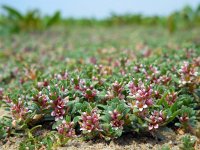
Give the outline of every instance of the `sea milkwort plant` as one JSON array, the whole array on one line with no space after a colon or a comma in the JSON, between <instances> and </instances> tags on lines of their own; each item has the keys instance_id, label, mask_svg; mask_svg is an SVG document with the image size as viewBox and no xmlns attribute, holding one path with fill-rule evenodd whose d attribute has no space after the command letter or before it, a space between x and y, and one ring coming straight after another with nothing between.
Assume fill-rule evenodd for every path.
<instances>
[{"instance_id":1,"label":"sea milkwort plant","mask_svg":"<svg viewBox=\"0 0 200 150\"><path fill-rule=\"evenodd\" d=\"M111 100L107 103L107 106L103 106L101 105L98 107L103 107L103 110L101 118L102 126L102 135L105 139L109 140L110 139L119 137L122 135L124 128L130 124L129 114L128 113L130 110L125 102L119 99L120 98L116 98Z\"/></svg>"},{"instance_id":2,"label":"sea milkwort plant","mask_svg":"<svg viewBox=\"0 0 200 150\"><path fill-rule=\"evenodd\" d=\"M153 56L146 59L141 58L135 62L130 57L119 59L123 61L116 61L106 57L105 60L97 60L91 64L83 61L77 62L73 60L67 62L70 67L64 65L58 66L65 71L58 71L60 68L54 68L55 66L44 72L37 67L34 71L26 68L26 66L20 70L27 70L25 75L19 71L15 78L17 79L16 84L19 88L0 88L0 101L11 113L11 124L8 131L4 132L3 129L8 129L4 126L0 126L0 131L6 136L11 135L13 130L22 132L39 125L48 126L48 131L52 126L52 131L49 132L57 133L61 143L65 144L70 139L80 137L84 137L85 139L102 138L109 140L119 137L129 132L137 134L141 134L144 132L158 132L161 126L166 126L174 128L174 126L185 130L185 132L190 132L197 122L197 117L199 105L198 100L199 97L197 92L199 88L199 66L198 59L192 58L187 61L181 55L176 57L171 54L169 58L168 54L159 56L157 62ZM32 77L26 77L32 74Z\"/></svg>"},{"instance_id":3,"label":"sea milkwort plant","mask_svg":"<svg viewBox=\"0 0 200 150\"><path fill-rule=\"evenodd\" d=\"M91 133L93 136L98 133L101 129L99 121L100 116L97 112L97 110L93 109L95 110L93 110L90 112L83 112L81 116L81 120L80 125L81 126L80 130L81 130L83 134L87 134Z\"/></svg>"}]
</instances>

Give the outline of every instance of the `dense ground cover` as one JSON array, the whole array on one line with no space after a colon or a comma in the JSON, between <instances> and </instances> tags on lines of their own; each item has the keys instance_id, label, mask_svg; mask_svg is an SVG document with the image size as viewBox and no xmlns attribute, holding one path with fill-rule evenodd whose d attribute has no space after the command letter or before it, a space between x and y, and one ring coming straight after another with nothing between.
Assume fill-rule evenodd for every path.
<instances>
[{"instance_id":1,"label":"dense ground cover","mask_svg":"<svg viewBox=\"0 0 200 150\"><path fill-rule=\"evenodd\" d=\"M0 87L1 111L8 117L1 117L0 132L0 137L3 145L14 137L20 137L21 142L19 148L24 149L28 147L31 149L48 148L64 146L73 139L79 140L102 139L105 141L112 141L125 135L143 138L155 139L157 142L163 139L160 134L161 129L167 130L171 133L181 134L188 133L199 136L199 130L197 126L199 121L200 93L199 85L200 81L200 56L200 41L199 36L200 32L198 28L194 28L189 30L183 30L170 34L161 27L117 26L113 27L82 27L67 28L61 27L53 28L43 32L22 33L10 35L5 35L0 37ZM188 135L183 140L182 150L187 145L186 149L191 148L198 147L198 139L193 140ZM174 146L170 144L163 148L173 147ZM164 140L160 144L165 144ZM4 107L7 111L3 111ZM152 147L144 147L147 149Z\"/></svg>"}]
</instances>

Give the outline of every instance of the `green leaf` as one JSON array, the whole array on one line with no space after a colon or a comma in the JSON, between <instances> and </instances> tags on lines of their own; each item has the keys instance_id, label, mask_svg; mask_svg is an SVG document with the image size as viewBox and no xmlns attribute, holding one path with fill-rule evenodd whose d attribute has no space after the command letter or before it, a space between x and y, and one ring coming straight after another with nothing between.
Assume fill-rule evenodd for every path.
<instances>
[{"instance_id":1,"label":"green leaf","mask_svg":"<svg viewBox=\"0 0 200 150\"><path fill-rule=\"evenodd\" d=\"M73 122L76 124L80 119L79 115L78 117L77 115L75 118L74 116Z\"/></svg>"},{"instance_id":2,"label":"green leaf","mask_svg":"<svg viewBox=\"0 0 200 150\"><path fill-rule=\"evenodd\" d=\"M5 5L1 7L8 12L9 16L14 16L18 18L16 19L23 19L23 16L20 12L13 8L9 6L8 6Z\"/></svg>"},{"instance_id":3,"label":"green leaf","mask_svg":"<svg viewBox=\"0 0 200 150\"><path fill-rule=\"evenodd\" d=\"M106 105L101 104L97 104L97 107L101 109L101 108L105 110L107 107Z\"/></svg>"},{"instance_id":4,"label":"green leaf","mask_svg":"<svg viewBox=\"0 0 200 150\"><path fill-rule=\"evenodd\" d=\"M66 122L71 122L71 117L67 115L65 118Z\"/></svg>"},{"instance_id":5,"label":"green leaf","mask_svg":"<svg viewBox=\"0 0 200 150\"><path fill-rule=\"evenodd\" d=\"M119 137L122 135L122 129L117 129L115 132L116 136Z\"/></svg>"},{"instance_id":6,"label":"green leaf","mask_svg":"<svg viewBox=\"0 0 200 150\"><path fill-rule=\"evenodd\" d=\"M110 117L107 113L106 115L101 116L101 120L106 122L110 122Z\"/></svg>"},{"instance_id":7,"label":"green leaf","mask_svg":"<svg viewBox=\"0 0 200 150\"><path fill-rule=\"evenodd\" d=\"M162 126L167 124L174 120L175 118L176 117L180 114L181 110L178 110L176 111L170 116L166 122L162 124Z\"/></svg>"},{"instance_id":8,"label":"green leaf","mask_svg":"<svg viewBox=\"0 0 200 150\"><path fill-rule=\"evenodd\" d=\"M53 142L50 137L47 137L46 140L47 146L47 150L52 150Z\"/></svg>"}]
</instances>

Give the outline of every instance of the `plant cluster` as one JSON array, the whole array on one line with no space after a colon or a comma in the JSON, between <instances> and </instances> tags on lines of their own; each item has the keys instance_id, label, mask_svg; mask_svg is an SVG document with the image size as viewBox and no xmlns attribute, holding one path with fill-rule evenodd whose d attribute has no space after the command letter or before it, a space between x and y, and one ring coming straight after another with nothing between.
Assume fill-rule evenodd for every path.
<instances>
[{"instance_id":1,"label":"plant cluster","mask_svg":"<svg viewBox=\"0 0 200 150\"><path fill-rule=\"evenodd\" d=\"M26 73L16 74L16 81L20 89L12 88L6 90L0 89L0 94L1 102L11 112L12 116L8 121L1 120L2 124L0 126L1 138L12 135L14 131L26 131L27 129L37 127L38 124L43 125L47 124L52 128L51 132L56 133L60 143L64 145L67 140L81 136L87 139L98 138L103 138L108 140L120 137L123 133L130 132L138 133L145 132L155 132L160 126L170 126L174 125L178 126L187 132L191 131L197 121L197 110L199 107L198 96L196 92L200 85L199 75L200 61L198 56L194 52L194 56L188 59L183 56L174 55L169 57L165 55L156 61L154 57L137 61L122 57L119 62L113 61L109 61L109 68L107 64L99 64L97 58L97 62L91 62L80 65L78 69L64 69L60 72L56 72L42 75L35 69L24 69ZM34 139L28 142L34 142Z\"/></svg>"},{"instance_id":2,"label":"plant cluster","mask_svg":"<svg viewBox=\"0 0 200 150\"><path fill-rule=\"evenodd\" d=\"M1 37L0 49L0 110L5 116L0 119L0 144L7 141L12 136L20 136L25 137L20 146L21 149L50 149L57 146L66 144L68 140L74 139L79 140L85 139L100 138L107 140L111 140L119 137L123 134L130 133L145 135L149 132L154 138L164 126L171 128L179 133L180 131L193 133L194 127L199 120L200 97L199 82L200 54L198 43L198 30L180 32L168 38L169 34L160 29L139 27L133 30L132 26L119 28L115 27L107 29L103 27L93 28L80 28L76 27L72 28L66 33L64 28L58 28L42 33L23 33Z\"/></svg>"}]
</instances>

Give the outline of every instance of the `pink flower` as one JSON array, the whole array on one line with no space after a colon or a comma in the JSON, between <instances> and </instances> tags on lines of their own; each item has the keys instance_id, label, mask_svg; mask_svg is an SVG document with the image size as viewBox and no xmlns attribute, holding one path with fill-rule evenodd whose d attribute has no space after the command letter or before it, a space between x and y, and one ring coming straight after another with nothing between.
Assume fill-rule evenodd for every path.
<instances>
[{"instance_id":1,"label":"pink flower","mask_svg":"<svg viewBox=\"0 0 200 150\"><path fill-rule=\"evenodd\" d=\"M159 111L154 111L152 115L150 117L149 130L157 129L158 128L160 123L162 123L165 119L162 113L162 111L158 112Z\"/></svg>"},{"instance_id":2,"label":"pink flower","mask_svg":"<svg viewBox=\"0 0 200 150\"><path fill-rule=\"evenodd\" d=\"M150 130L155 129L156 129L160 126L156 123L154 124L150 124L148 129Z\"/></svg>"},{"instance_id":3,"label":"pink flower","mask_svg":"<svg viewBox=\"0 0 200 150\"><path fill-rule=\"evenodd\" d=\"M139 111L144 111L142 110L148 107L144 102L136 101L134 108L135 107L139 109Z\"/></svg>"},{"instance_id":4,"label":"pink flower","mask_svg":"<svg viewBox=\"0 0 200 150\"><path fill-rule=\"evenodd\" d=\"M43 86L43 82L38 82L37 84L38 88L42 88Z\"/></svg>"},{"instance_id":5,"label":"pink flower","mask_svg":"<svg viewBox=\"0 0 200 150\"><path fill-rule=\"evenodd\" d=\"M92 111L93 112L89 113L84 112L81 117L82 119L81 126L80 130L88 132L96 131L100 131L99 117L99 113L98 115L96 110L92 110Z\"/></svg>"},{"instance_id":6,"label":"pink flower","mask_svg":"<svg viewBox=\"0 0 200 150\"><path fill-rule=\"evenodd\" d=\"M63 119L64 113L65 115L65 110L63 109L55 108L54 111L52 111L51 115L54 116L55 116L55 121L58 121L59 119Z\"/></svg>"},{"instance_id":7,"label":"pink flower","mask_svg":"<svg viewBox=\"0 0 200 150\"><path fill-rule=\"evenodd\" d=\"M75 137L75 129L73 128L74 126L74 122L70 122L68 123L65 121L63 121L62 124L61 124L57 127L58 133L66 137L72 138L70 137Z\"/></svg>"},{"instance_id":8,"label":"pink flower","mask_svg":"<svg viewBox=\"0 0 200 150\"><path fill-rule=\"evenodd\" d=\"M159 69L158 68L151 65L150 64L149 68L152 72L154 74L159 74L161 72L157 70Z\"/></svg>"},{"instance_id":9,"label":"pink flower","mask_svg":"<svg viewBox=\"0 0 200 150\"><path fill-rule=\"evenodd\" d=\"M67 100L63 99L60 98L62 97L58 97L57 100L53 101L53 105L54 111L52 111L51 115L54 116L55 116L55 121L58 121L59 119L63 119L63 117L65 114L65 109L64 111L67 102L69 102Z\"/></svg>"},{"instance_id":10,"label":"pink flower","mask_svg":"<svg viewBox=\"0 0 200 150\"><path fill-rule=\"evenodd\" d=\"M184 62L180 69L179 70L180 77L180 81L179 81L181 85L184 85L190 83L195 82L196 76L197 78L198 72L196 71L196 67L188 62Z\"/></svg>"},{"instance_id":11,"label":"pink flower","mask_svg":"<svg viewBox=\"0 0 200 150\"><path fill-rule=\"evenodd\" d=\"M49 85L48 81L44 80L46 81L40 82L37 83L38 88L41 88L45 86L45 87Z\"/></svg>"},{"instance_id":12,"label":"pink flower","mask_svg":"<svg viewBox=\"0 0 200 150\"><path fill-rule=\"evenodd\" d=\"M182 122L183 123L188 122L189 118L187 114L185 114L179 118L180 122Z\"/></svg>"},{"instance_id":13,"label":"pink flower","mask_svg":"<svg viewBox=\"0 0 200 150\"><path fill-rule=\"evenodd\" d=\"M119 81L115 81L112 85L114 96L116 96L120 99L124 99L125 96L122 94L123 89L122 85L117 82Z\"/></svg>"},{"instance_id":14,"label":"pink flower","mask_svg":"<svg viewBox=\"0 0 200 150\"><path fill-rule=\"evenodd\" d=\"M145 86L140 80L137 85L132 82L128 82L130 83L128 85L129 89L130 94L129 92L130 97L134 98L135 102L133 103L132 103L134 107L138 108L140 112L141 111L142 111L149 106L152 106L153 104L154 92L152 86L153 85Z\"/></svg>"},{"instance_id":15,"label":"pink flower","mask_svg":"<svg viewBox=\"0 0 200 150\"><path fill-rule=\"evenodd\" d=\"M67 79L68 75L68 72L63 72L60 74L54 74L54 78L59 80L63 80Z\"/></svg>"},{"instance_id":16,"label":"pink flower","mask_svg":"<svg viewBox=\"0 0 200 150\"><path fill-rule=\"evenodd\" d=\"M111 116L111 126L115 128L116 129L121 128L122 129L124 124L124 120L121 119L121 115L115 108L115 110L111 112L112 111L109 112Z\"/></svg>"},{"instance_id":17,"label":"pink flower","mask_svg":"<svg viewBox=\"0 0 200 150\"><path fill-rule=\"evenodd\" d=\"M64 108L66 104L65 104L63 99L60 97L58 97L57 100L53 101L54 107L59 109L63 109Z\"/></svg>"},{"instance_id":18,"label":"pink flower","mask_svg":"<svg viewBox=\"0 0 200 150\"><path fill-rule=\"evenodd\" d=\"M170 105L174 104L177 98L177 93L175 92L171 92L173 93L168 93L166 97L166 100L169 105Z\"/></svg>"},{"instance_id":19,"label":"pink flower","mask_svg":"<svg viewBox=\"0 0 200 150\"><path fill-rule=\"evenodd\" d=\"M154 91L154 96L156 99L160 99L162 97L160 93L158 91Z\"/></svg>"},{"instance_id":20,"label":"pink flower","mask_svg":"<svg viewBox=\"0 0 200 150\"><path fill-rule=\"evenodd\" d=\"M163 83L165 85L169 82L171 81L171 77L169 77L165 75L159 77L159 82Z\"/></svg>"},{"instance_id":21,"label":"pink flower","mask_svg":"<svg viewBox=\"0 0 200 150\"><path fill-rule=\"evenodd\" d=\"M83 96L90 101L93 100L94 100L95 97L97 93L96 89L95 91L92 87L90 88L89 88L84 91L83 92Z\"/></svg>"},{"instance_id":22,"label":"pink flower","mask_svg":"<svg viewBox=\"0 0 200 150\"><path fill-rule=\"evenodd\" d=\"M128 83L128 86L130 91L130 95L134 95L138 90L139 89L138 85L135 85L134 82L133 83L132 81Z\"/></svg>"},{"instance_id":23,"label":"pink flower","mask_svg":"<svg viewBox=\"0 0 200 150\"><path fill-rule=\"evenodd\" d=\"M49 97L47 95L43 94L40 92L39 91L38 95L37 95L31 99L35 102L39 104L38 105L42 107L43 108L45 108L47 106L47 102L49 99Z\"/></svg>"},{"instance_id":24,"label":"pink flower","mask_svg":"<svg viewBox=\"0 0 200 150\"><path fill-rule=\"evenodd\" d=\"M153 100L154 99L150 98L145 101L145 102L147 106L152 106L153 104Z\"/></svg>"},{"instance_id":25,"label":"pink flower","mask_svg":"<svg viewBox=\"0 0 200 150\"><path fill-rule=\"evenodd\" d=\"M24 107L23 103L21 102L23 101L19 101L15 104L12 104L11 108L12 114L15 119L24 119L25 116L28 111L28 109Z\"/></svg>"},{"instance_id":26,"label":"pink flower","mask_svg":"<svg viewBox=\"0 0 200 150\"><path fill-rule=\"evenodd\" d=\"M146 87L145 86L142 82L139 82L138 85L136 85L132 82L131 81L128 85L130 93L128 94L131 96L136 100L140 102L143 101L143 103L146 103L148 105L152 105L153 101L153 90L151 85Z\"/></svg>"}]
</instances>

